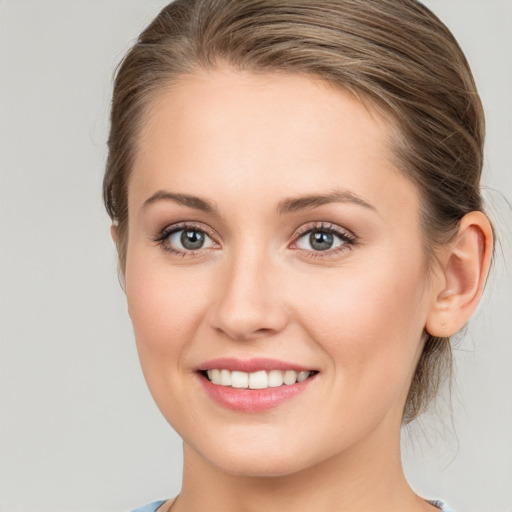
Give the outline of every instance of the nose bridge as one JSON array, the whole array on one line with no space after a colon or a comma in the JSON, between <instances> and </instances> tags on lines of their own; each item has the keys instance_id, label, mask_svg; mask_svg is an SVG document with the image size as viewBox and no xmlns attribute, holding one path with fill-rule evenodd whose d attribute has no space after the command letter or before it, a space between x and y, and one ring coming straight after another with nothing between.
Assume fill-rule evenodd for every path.
<instances>
[{"instance_id":1,"label":"nose bridge","mask_svg":"<svg viewBox=\"0 0 512 512\"><path fill-rule=\"evenodd\" d=\"M248 244L232 253L226 260L218 280L219 286L219 291L216 302L212 310L212 325L216 330L221 331L233 339L242 340L272 334L281 330L286 323L286 316L284 306L280 298L276 284L278 280L278 269L264 248L256 247L252 244Z\"/></svg>"}]
</instances>

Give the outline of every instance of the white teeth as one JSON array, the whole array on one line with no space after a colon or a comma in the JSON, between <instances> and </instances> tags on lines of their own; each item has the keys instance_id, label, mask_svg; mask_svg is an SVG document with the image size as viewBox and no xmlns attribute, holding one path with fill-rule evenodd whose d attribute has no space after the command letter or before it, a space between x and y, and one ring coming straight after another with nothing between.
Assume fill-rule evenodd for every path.
<instances>
[{"instance_id":1,"label":"white teeth","mask_svg":"<svg viewBox=\"0 0 512 512\"><path fill-rule=\"evenodd\" d=\"M222 371L221 369L220 383L221 385L226 386L231 386L231 372L228 370L223 369Z\"/></svg>"},{"instance_id":2,"label":"white teeth","mask_svg":"<svg viewBox=\"0 0 512 512\"><path fill-rule=\"evenodd\" d=\"M279 370L273 370L269 372L268 377L268 383L269 387L278 387L283 385L283 372Z\"/></svg>"},{"instance_id":3,"label":"white teeth","mask_svg":"<svg viewBox=\"0 0 512 512\"><path fill-rule=\"evenodd\" d=\"M285 385L291 385L297 382L297 372L290 370L285 372L283 381Z\"/></svg>"},{"instance_id":4,"label":"white teeth","mask_svg":"<svg viewBox=\"0 0 512 512\"><path fill-rule=\"evenodd\" d=\"M211 381L216 384L220 384L221 382L220 377L221 373L220 370L216 369L212 369L214 370L210 370L208 374Z\"/></svg>"},{"instance_id":5,"label":"white teeth","mask_svg":"<svg viewBox=\"0 0 512 512\"><path fill-rule=\"evenodd\" d=\"M248 388L249 384L249 374L245 372L236 371L232 371L234 372L231 372L231 383L232 387L237 388Z\"/></svg>"},{"instance_id":6,"label":"white teeth","mask_svg":"<svg viewBox=\"0 0 512 512\"><path fill-rule=\"evenodd\" d=\"M304 371L298 372L291 370L284 371L280 370L272 370L268 372L264 370L250 373L238 371L231 371L224 369L211 369L206 372L210 381L215 385L228 386L235 388L265 389L269 387L279 387L283 385L290 385L304 381L311 375L311 371Z\"/></svg>"},{"instance_id":7,"label":"white teeth","mask_svg":"<svg viewBox=\"0 0 512 512\"><path fill-rule=\"evenodd\" d=\"M266 371L258 371L260 372L249 373L249 389L266 389L268 386L268 376Z\"/></svg>"}]
</instances>

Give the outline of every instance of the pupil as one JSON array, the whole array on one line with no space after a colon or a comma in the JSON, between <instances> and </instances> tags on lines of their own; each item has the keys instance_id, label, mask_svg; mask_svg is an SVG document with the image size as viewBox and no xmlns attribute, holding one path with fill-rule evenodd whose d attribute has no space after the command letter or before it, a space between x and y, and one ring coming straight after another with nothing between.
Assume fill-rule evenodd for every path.
<instances>
[{"instance_id":1,"label":"pupil","mask_svg":"<svg viewBox=\"0 0 512 512\"><path fill-rule=\"evenodd\" d=\"M198 231L183 231L181 238L181 242L184 248L191 250L195 250L201 248L204 242L204 237L202 233Z\"/></svg>"},{"instance_id":2,"label":"pupil","mask_svg":"<svg viewBox=\"0 0 512 512\"><path fill-rule=\"evenodd\" d=\"M312 248L318 251L322 251L327 250L331 248L333 244L333 237L330 233L320 232L315 232L310 234L310 243Z\"/></svg>"}]
</instances>

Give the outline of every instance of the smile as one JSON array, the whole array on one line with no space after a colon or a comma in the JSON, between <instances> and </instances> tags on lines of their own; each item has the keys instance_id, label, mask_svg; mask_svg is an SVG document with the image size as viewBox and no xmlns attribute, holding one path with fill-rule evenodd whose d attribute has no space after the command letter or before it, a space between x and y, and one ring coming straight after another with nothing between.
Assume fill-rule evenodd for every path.
<instances>
[{"instance_id":1,"label":"smile","mask_svg":"<svg viewBox=\"0 0 512 512\"><path fill-rule=\"evenodd\" d=\"M250 389L257 390L287 386L302 382L309 378L313 371L276 370L267 371L263 370L249 373L241 371L231 371L227 369L210 369L205 372L208 379L215 385L243 389Z\"/></svg>"},{"instance_id":2,"label":"smile","mask_svg":"<svg viewBox=\"0 0 512 512\"><path fill-rule=\"evenodd\" d=\"M278 406L305 392L307 388L314 386L313 381L317 381L319 371L289 362L261 358L248 360L244 360L229 358L222 358L206 362L197 369L197 373L201 386L209 398L222 407L240 412L253 413L267 410Z\"/></svg>"}]
</instances>

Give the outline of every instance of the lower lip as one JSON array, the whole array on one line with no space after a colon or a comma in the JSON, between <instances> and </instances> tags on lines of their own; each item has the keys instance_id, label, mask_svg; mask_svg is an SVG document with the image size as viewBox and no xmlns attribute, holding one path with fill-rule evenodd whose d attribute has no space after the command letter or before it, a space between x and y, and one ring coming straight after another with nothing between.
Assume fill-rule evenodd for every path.
<instances>
[{"instance_id":1,"label":"lower lip","mask_svg":"<svg viewBox=\"0 0 512 512\"><path fill-rule=\"evenodd\" d=\"M267 410L276 407L303 392L310 384L315 379L316 375L310 377L304 381L289 385L285 385L257 390L238 388L216 385L203 376L198 375L202 385L209 397L219 404L226 408L238 411L251 412L257 412Z\"/></svg>"}]
</instances>

